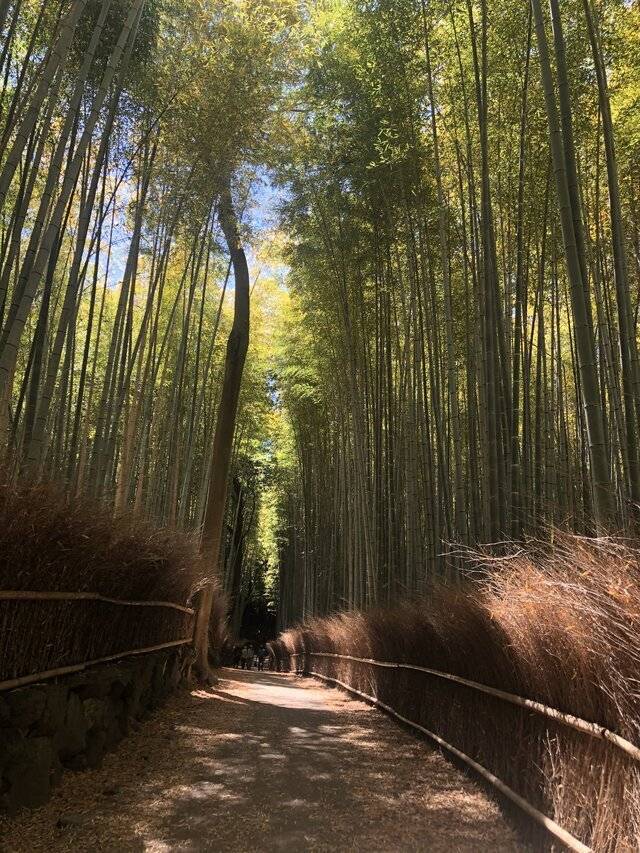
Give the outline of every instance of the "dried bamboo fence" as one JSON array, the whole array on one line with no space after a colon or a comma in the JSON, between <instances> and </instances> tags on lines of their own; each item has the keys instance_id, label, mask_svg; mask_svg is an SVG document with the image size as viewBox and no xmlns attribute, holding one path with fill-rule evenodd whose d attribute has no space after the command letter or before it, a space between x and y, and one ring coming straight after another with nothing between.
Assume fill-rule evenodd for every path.
<instances>
[{"instance_id":1,"label":"dried bamboo fence","mask_svg":"<svg viewBox=\"0 0 640 853\"><path fill-rule=\"evenodd\" d=\"M87 592L0 591L0 691L6 690L81 670L95 664L191 643L195 621L194 609L173 602L152 600L144 601L118 599Z\"/></svg>"},{"instance_id":2,"label":"dried bamboo fence","mask_svg":"<svg viewBox=\"0 0 640 853\"><path fill-rule=\"evenodd\" d=\"M413 664L359 657L351 655L316 651L306 651L282 655L291 660L303 659L294 665L298 673L315 677L340 687L380 708L403 723L427 736L445 750L470 767L566 847L578 853L590 853L591 848L533 805L497 776L469 755L418 722L405 716L375 695L356 688L353 684L314 668L312 658L338 662L343 661L382 669L422 673L472 690L546 718L553 723L613 746L633 761L640 763L640 747L601 725L561 711L536 701L446 672Z\"/></svg>"},{"instance_id":3,"label":"dried bamboo fence","mask_svg":"<svg viewBox=\"0 0 640 853\"><path fill-rule=\"evenodd\" d=\"M529 699L445 672L412 664L392 662L335 653L315 652L306 652L302 654L292 654L296 658L301 656L331 658L356 662L389 669L408 670L428 674L465 686L527 709L595 738L608 741L629 755L636 761L640 762L640 748L603 726L560 711L533 700ZM309 670L310 675L318 674Z\"/></svg>"}]
</instances>

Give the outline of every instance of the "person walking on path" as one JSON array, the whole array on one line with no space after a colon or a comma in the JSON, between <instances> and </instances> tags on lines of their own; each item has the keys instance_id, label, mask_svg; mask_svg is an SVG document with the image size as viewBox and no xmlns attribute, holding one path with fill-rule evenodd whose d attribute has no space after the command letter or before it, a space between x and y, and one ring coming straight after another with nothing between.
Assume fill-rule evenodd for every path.
<instances>
[{"instance_id":1,"label":"person walking on path","mask_svg":"<svg viewBox=\"0 0 640 853\"><path fill-rule=\"evenodd\" d=\"M267 648L265 644L261 644L258 649L257 654L257 667L259 671L263 671L265 666L265 662L268 656L268 652Z\"/></svg>"},{"instance_id":2,"label":"person walking on path","mask_svg":"<svg viewBox=\"0 0 640 853\"><path fill-rule=\"evenodd\" d=\"M253 649L247 642L243 647L242 652L241 658L242 664L242 669L251 670L253 661L254 654Z\"/></svg>"}]
</instances>

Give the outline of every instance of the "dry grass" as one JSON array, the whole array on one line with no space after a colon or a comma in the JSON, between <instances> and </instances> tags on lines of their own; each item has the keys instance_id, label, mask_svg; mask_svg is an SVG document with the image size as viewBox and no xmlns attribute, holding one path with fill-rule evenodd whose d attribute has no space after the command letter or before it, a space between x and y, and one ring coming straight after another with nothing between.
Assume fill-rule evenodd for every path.
<instances>
[{"instance_id":1,"label":"dry grass","mask_svg":"<svg viewBox=\"0 0 640 853\"><path fill-rule=\"evenodd\" d=\"M88 591L111 597L134 599L159 599L183 603L188 600L197 582L205 573L194 541L173 531L157 528L131 515L122 515L114 519L113 514L98 503L87 499L68 499L61 491L50 485L10 485L0 481L0 588L17 590Z\"/></svg>"},{"instance_id":2,"label":"dry grass","mask_svg":"<svg viewBox=\"0 0 640 853\"><path fill-rule=\"evenodd\" d=\"M640 552L623 542L559 535L552 546L531 543L506 560L494 561L487 553L469 557L469 567L477 577L456 590L436 589L424 600L385 611L344 614L312 622L284 634L272 649L282 668L288 669L292 652L324 651L412 663L451 673L515 693L601 724L640 744ZM419 672L385 670L354 662L313 658L313 668L376 696L404 715L428 727L490 769L531 802L597 851L636 849L640 831L640 766L613 746L554 723L541 716L464 687Z\"/></svg>"},{"instance_id":3,"label":"dry grass","mask_svg":"<svg viewBox=\"0 0 640 853\"><path fill-rule=\"evenodd\" d=\"M4 474L0 474L0 590L90 592L112 598L132 600L159 600L188 605L208 572L194 539L169 530L159 529L128 514L114 518L112 512L92 500L70 499L52 485L11 484ZM0 601L0 680L83 662L124 651L185 638L192 632L193 616L166 608L144 607L129 608L100 602ZM221 594L217 595L212 618L212 634L217 638L224 629L226 605Z\"/></svg>"}]
</instances>

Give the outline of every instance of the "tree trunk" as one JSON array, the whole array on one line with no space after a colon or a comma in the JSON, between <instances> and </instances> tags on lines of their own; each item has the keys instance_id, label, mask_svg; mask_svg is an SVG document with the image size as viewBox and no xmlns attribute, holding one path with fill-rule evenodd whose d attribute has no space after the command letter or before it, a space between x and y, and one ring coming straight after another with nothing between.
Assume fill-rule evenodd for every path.
<instances>
[{"instance_id":1,"label":"tree trunk","mask_svg":"<svg viewBox=\"0 0 640 853\"><path fill-rule=\"evenodd\" d=\"M246 355L248 348L250 324L250 286L248 266L244 250L241 243L236 215L233 205L229 178L226 182L221 195L219 217L231 257L235 282L234 319L227 345L224 378L214 437L208 496L202 532L201 549L211 568L212 578L218 575L227 491L238 404ZM197 675L204 680L209 680L209 623L215 588L214 580L210 578L202 590L194 637Z\"/></svg>"}]
</instances>

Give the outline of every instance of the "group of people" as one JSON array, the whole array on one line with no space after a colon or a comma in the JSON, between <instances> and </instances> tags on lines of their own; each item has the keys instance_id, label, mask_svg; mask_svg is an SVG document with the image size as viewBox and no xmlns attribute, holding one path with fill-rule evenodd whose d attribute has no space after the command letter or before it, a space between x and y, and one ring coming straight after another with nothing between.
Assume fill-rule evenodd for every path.
<instances>
[{"instance_id":1,"label":"group of people","mask_svg":"<svg viewBox=\"0 0 640 853\"><path fill-rule=\"evenodd\" d=\"M251 670L255 662L258 671L263 671L268 657L268 649L264 643L260 643L256 649L248 642L240 647L236 647L234 657L234 665L242 669Z\"/></svg>"}]
</instances>

